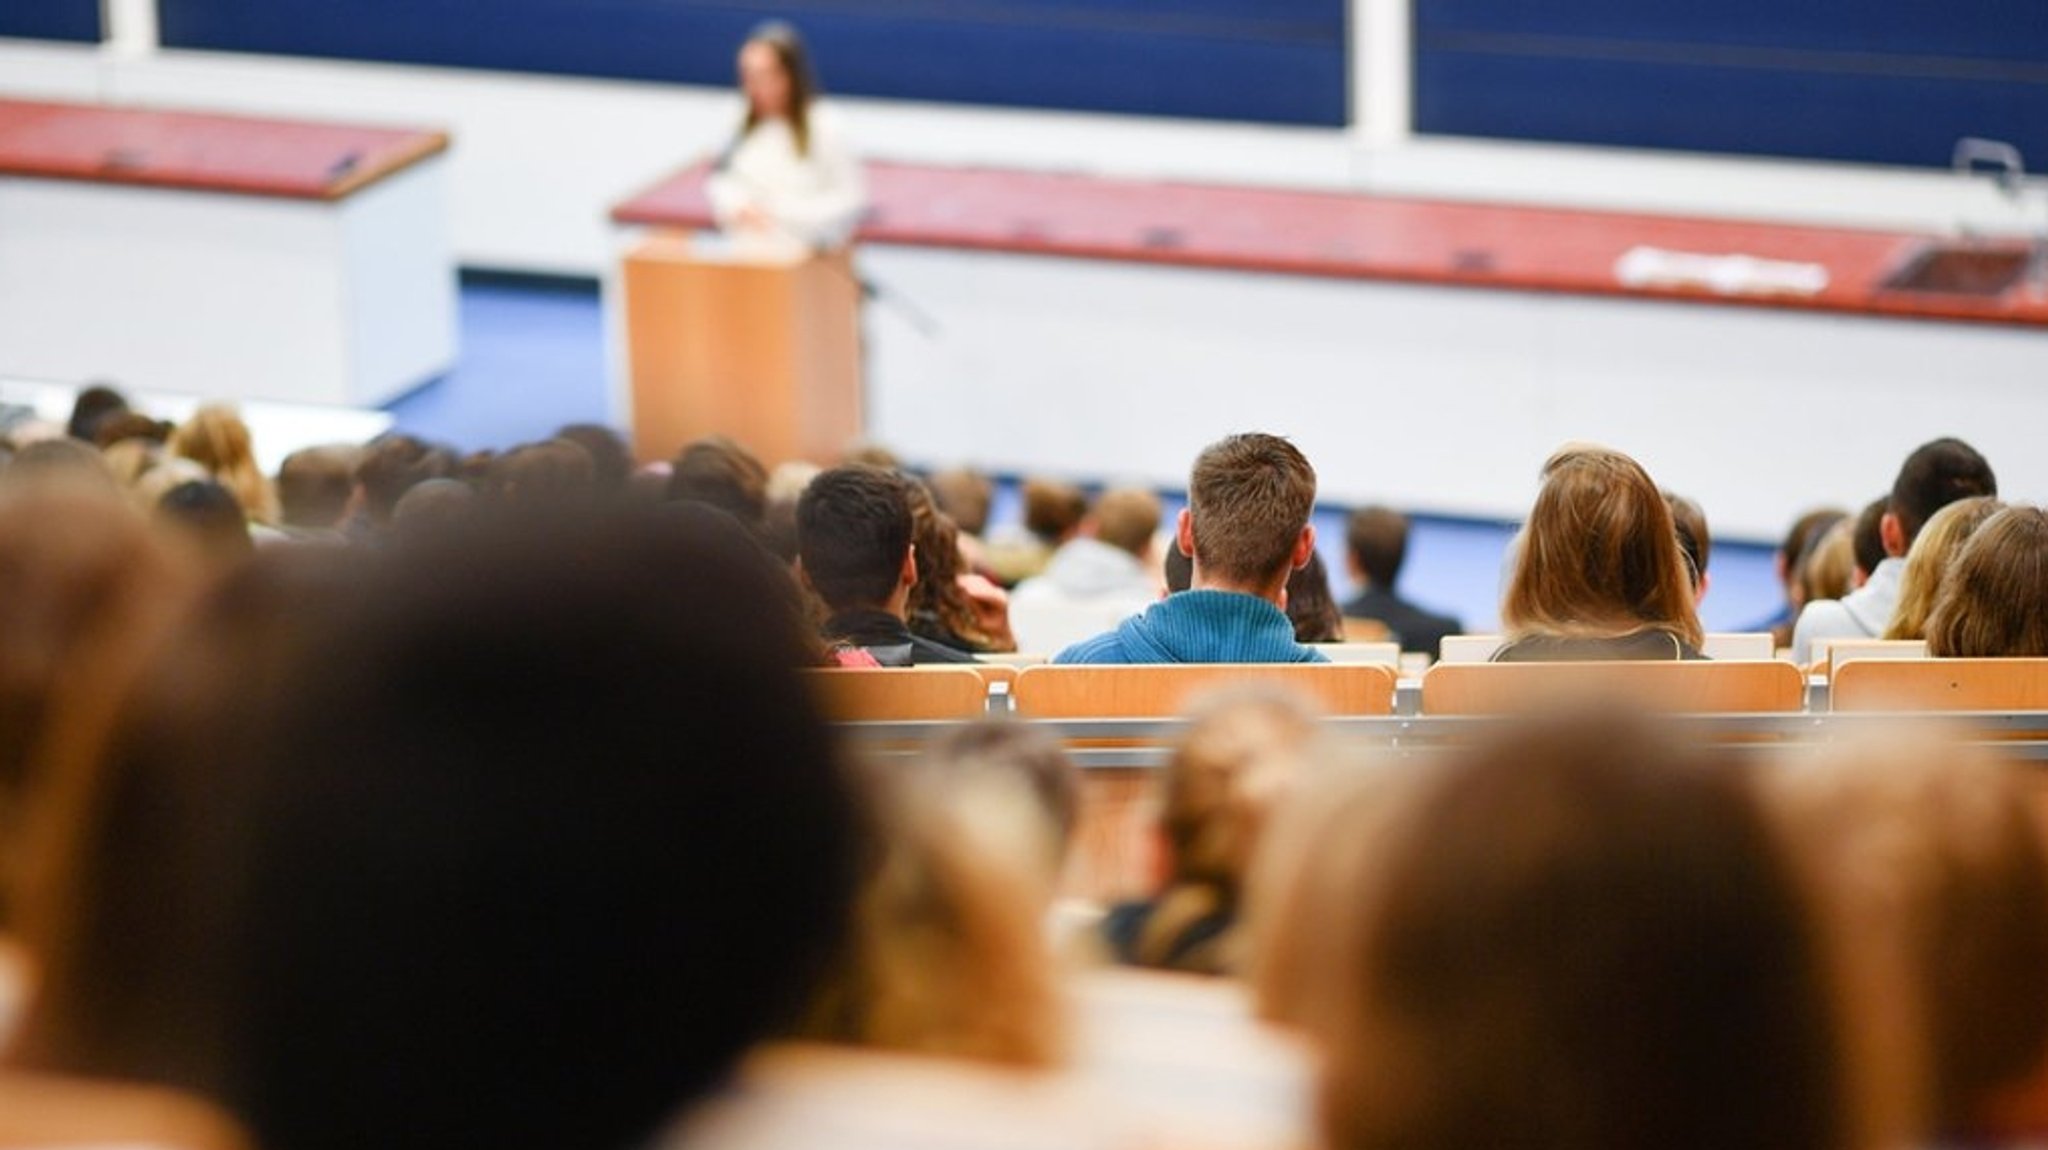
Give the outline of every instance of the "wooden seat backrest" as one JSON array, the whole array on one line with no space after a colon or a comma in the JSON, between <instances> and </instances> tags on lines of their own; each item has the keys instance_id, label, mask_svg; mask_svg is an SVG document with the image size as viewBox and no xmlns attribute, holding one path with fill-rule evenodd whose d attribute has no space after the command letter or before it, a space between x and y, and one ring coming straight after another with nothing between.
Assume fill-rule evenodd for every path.
<instances>
[{"instance_id":1,"label":"wooden seat backrest","mask_svg":"<svg viewBox=\"0 0 2048 1150\"><path fill-rule=\"evenodd\" d=\"M990 678L1007 674L1010 668L951 665L884 669L811 669L804 672L828 718L837 722L889 722L975 718L986 713Z\"/></svg>"},{"instance_id":2,"label":"wooden seat backrest","mask_svg":"<svg viewBox=\"0 0 2048 1150\"><path fill-rule=\"evenodd\" d=\"M1834 711L2048 711L2048 658L2000 659L1855 660L1842 665L1832 680L1829 704Z\"/></svg>"},{"instance_id":3,"label":"wooden seat backrest","mask_svg":"<svg viewBox=\"0 0 2048 1150\"><path fill-rule=\"evenodd\" d=\"M1659 711L1696 714L1798 712L1804 707L1805 679L1794 665L1780 661L1686 661L1676 662L1493 663L1437 664L1422 677L1422 713L1426 715L1486 715L1532 711L1563 701L1616 700Z\"/></svg>"},{"instance_id":4,"label":"wooden seat backrest","mask_svg":"<svg viewBox=\"0 0 2048 1150\"><path fill-rule=\"evenodd\" d=\"M1012 689L1013 706L1025 717L1056 719L1113 718L1169 718L1183 713L1191 697L1229 683L1275 683L1300 691L1333 715L1389 715L1392 711L1395 677L1393 668L1378 664L1198 664L1099 666L1056 665L1028 668L1020 673Z\"/></svg>"}]
</instances>

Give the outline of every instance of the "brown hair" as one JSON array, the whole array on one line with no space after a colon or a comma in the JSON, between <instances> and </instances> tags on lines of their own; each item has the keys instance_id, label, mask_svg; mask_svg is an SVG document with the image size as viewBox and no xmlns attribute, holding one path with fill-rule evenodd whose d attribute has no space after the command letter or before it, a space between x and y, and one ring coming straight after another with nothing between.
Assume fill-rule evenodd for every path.
<instances>
[{"instance_id":1,"label":"brown hair","mask_svg":"<svg viewBox=\"0 0 2048 1150\"><path fill-rule=\"evenodd\" d=\"M1404 561L1410 526L1407 518L1392 508L1374 505L1354 510L1346 521L1346 542L1349 555L1372 585L1392 592Z\"/></svg>"},{"instance_id":2,"label":"brown hair","mask_svg":"<svg viewBox=\"0 0 2048 1150\"><path fill-rule=\"evenodd\" d=\"M912 540L918 580L909 593L908 612L914 630L922 616L953 637L981 650L990 650L1000 644L982 627L958 581L964 570L959 543L959 530L952 520L937 508L928 489L920 481L906 478L904 484L912 516ZM946 637L927 635L944 643Z\"/></svg>"},{"instance_id":3,"label":"brown hair","mask_svg":"<svg viewBox=\"0 0 2048 1150\"><path fill-rule=\"evenodd\" d=\"M1924 640L1927 623L1946 573L1964 544L1986 520L2005 506L1994 497L1982 496L1963 499L1942 507L1926 523L1910 547L1901 579L1899 598L1890 622L1882 637L1887 640Z\"/></svg>"},{"instance_id":4,"label":"brown hair","mask_svg":"<svg viewBox=\"0 0 2048 1150\"><path fill-rule=\"evenodd\" d=\"M2014 767L1916 728L1885 730L1881 740L1827 748L1819 761L1794 763L1767 775L1771 794L1837 914L1844 944L1886 965L1901 1003L1873 1004L1899 1015L1892 1030L1914 1035L1927 1048L1885 1053L1925 1076L1927 1117L1934 1125L1914 1143L1999 1142L2031 1132L2001 1129L1989 1112L1999 1094L2035 1079L2048 1054L2048 889L2048 846L2029 784Z\"/></svg>"},{"instance_id":5,"label":"brown hair","mask_svg":"<svg viewBox=\"0 0 2048 1150\"><path fill-rule=\"evenodd\" d=\"M1853 589L1855 570L1854 533L1855 519L1844 516L1813 538L1799 564L1799 574L1803 602L1838 599Z\"/></svg>"},{"instance_id":6,"label":"brown hair","mask_svg":"<svg viewBox=\"0 0 2048 1150\"><path fill-rule=\"evenodd\" d=\"M2036 507L2017 505L2004 508L1983 523L1959 552L1943 582L1926 627L1930 654L1942 657L2048 657L2048 512Z\"/></svg>"},{"instance_id":7,"label":"brown hair","mask_svg":"<svg viewBox=\"0 0 2048 1150\"><path fill-rule=\"evenodd\" d=\"M1194 557L1198 567L1232 581L1267 580L1283 574L1314 508L1317 481L1315 471L1303 454L1284 438L1262 433L1235 434L1210 445L1199 454L1190 477L1189 510L1193 521Z\"/></svg>"},{"instance_id":8,"label":"brown hair","mask_svg":"<svg viewBox=\"0 0 2048 1150\"><path fill-rule=\"evenodd\" d=\"M238 414L226 405L210 404L201 407L171 434L167 447L175 454L197 462L234 495L246 518L265 523L277 523L279 516L276 494L255 460L249 429Z\"/></svg>"},{"instance_id":9,"label":"brown hair","mask_svg":"<svg viewBox=\"0 0 2048 1150\"><path fill-rule=\"evenodd\" d=\"M1298 643L1336 643L1344 640L1345 629L1342 611L1331 591L1327 572L1319 553L1312 551L1306 564L1292 571L1286 586L1286 613L1293 625L1295 638Z\"/></svg>"},{"instance_id":10,"label":"brown hair","mask_svg":"<svg viewBox=\"0 0 2048 1150\"><path fill-rule=\"evenodd\" d=\"M1092 511L1096 539L1142 559L1147 555L1162 518L1161 502L1154 492L1136 488L1121 488L1107 491L1098 498Z\"/></svg>"},{"instance_id":11,"label":"brown hair","mask_svg":"<svg viewBox=\"0 0 2048 1150\"><path fill-rule=\"evenodd\" d=\"M1704 640L1691 586L1668 505L1654 481L1636 461L1621 452L1590 445L1573 445L1557 451L1543 467L1543 484L1521 537L1519 552L1500 614L1512 640L1544 635L1593 638L1622 636L1650 627L1665 629L1696 647Z\"/></svg>"},{"instance_id":12,"label":"brown hair","mask_svg":"<svg viewBox=\"0 0 2048 1150\"><path fill-rule=\"evenodd\" d=\"M1190 713L1190 726L1170 758L1164 776L1161 828L1170 857L1169 879L1138 935L1132 953L1139 964L1212 974L1233 971L1240 963L1238 934L1230 928L1212 941L1190 949L1183 944L1187 930L1208 917L1235 915L1266 816L1294 776L1318 730L1318 713L1294 692L1252 685L1228 688L1197 701Z\"/></svg>"},{"instance_id":13,"label":"brown hair","mask_svg":"<svg viewBox=\"0 0 2048 1150\"><path fill-rule=\"evenodd\" d=\"M729 437L715 434L684 445L673 462L667 489L670 500L702 502L728 512L751 529L758 530L766 518L768 472L758 458Z\"/></svg>"},{"instance_id":14,"label":"brown hair","mask_svg":"<svg viewBox=\"0 0 2048 1150\"><path fill-rule=\"evenodd\" d=\"M361 451L351 446L320 446L295 451L281 463L276 480L276 487L282 511L282 524L291 527L325 529L339 526L355 489L354 473Z\"/></svg>"},{"instance_id":15,"label":"brown hair","mask_svg":"<svg viewBox=\"0 0 2048 1150\"><path fill-rule=\"evenodd\" d=\"M1029 478L1022 485L1023 519L1026 529L1048 544L1058 543L1076 529L1087 514L1088 504L1086 493L1076 486L1062 481L1044 478Z\"/></svg>"},{"instance_id":16,"label":"brown hair","mask_svg":"<svg viewBox=\"0 0 2048 1150\"><path fill-rule=\"evenodd\" d=\"M1319 1110L1326 1144L1352 1150L1483 1146L1679 1150L1690 1147L1844 1147L1851 1136L1828 967L1798 871L1783 853L1740 765L1666 742L1645 721L1603 714L1572 714L1504 729L1414 777L1373 851L1356 854L1353 943L1334 975L1341 980Z\"/></svg>"},{"instance_id":17,"label":"brown hair","mask_svg":"<svg viewBox=\"0 0 2048 1150\"><path fill-rule=\"evenodd\" d=\"M810 148L810 120L811 106L819 90L806 45L794 26L780 21L771 21L757 26L748 36L746 44L763 44L772 49L790 84L788 119L798 155L808 156ZM743 122L742 135L752 132L760 122L760 114L750 103Z\"/></svg>"},{"instance_id":18,"label":"brown hair","mask_svg":"<svg viewBox=\"0 0 2048 1150\"><path fill-rule=\"evenodd\" d=\"M956 467L932 472L927 482L941 510L953 518L963 531L969 534L980 535L986 530L994 493L993 484L987 476L970 468Z\"/></svg>"}]
</instances>

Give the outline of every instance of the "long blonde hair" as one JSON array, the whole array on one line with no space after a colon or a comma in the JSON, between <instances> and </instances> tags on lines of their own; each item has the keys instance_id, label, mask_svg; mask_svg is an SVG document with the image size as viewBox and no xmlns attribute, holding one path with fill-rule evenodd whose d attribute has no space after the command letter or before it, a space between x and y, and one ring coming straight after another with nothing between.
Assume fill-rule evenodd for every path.
<instances>
[{"instance_id":1,"label":"long blonde hair","mask_svg":"<svg viewBox=\"0 0 2048 1150\"><path fill-rule=\"evenodd\" d=\"M1910 548L1901 581L1899 601L1883 638L1887 640L1922 640L1945 575L1964 544L1982 524L2005 505L1992 496L1969 497L1944 506L1928 520Z\"/></svg>"},{"instance_id":2,"label":"long blonde hair","mask_svg":"<svg viewBox=\"0 0 2048 1150\"><path fill-rule=\"evenodd\" d=\"M1570 445L1556 452L1543 467L1543 484L1523 532L1512 578L1500 613L1512 640L1541 636L1610 639L1652 627L1666 629L1697 648L1704 636L1672 516L1660 489L1638 462L1619 451L1592 445Z\"/></svg>"},{"instance_id":3,"label":"long blonde hair","mask_svg":"<svg viewBox=\"0 0 2048 1150\"><path fill-rule=\"evenodd\" d=\"M249 428L233 408L223 405L211 404L200 407L191 417L174 430L167 445L172 453L200 464L234 496L248 519L267 524L277 523L280 513L273 485L255 461Z\"/></svg>"}]
</instances>

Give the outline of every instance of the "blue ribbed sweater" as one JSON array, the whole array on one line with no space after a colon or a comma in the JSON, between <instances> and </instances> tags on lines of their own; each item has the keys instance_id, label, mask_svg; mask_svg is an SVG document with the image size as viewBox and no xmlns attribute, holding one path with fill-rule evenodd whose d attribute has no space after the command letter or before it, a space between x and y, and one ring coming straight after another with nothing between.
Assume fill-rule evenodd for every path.
<instances>
[{"instance_id":1,"label":"blue ribbed sweater","mask_svg":"<svg viewBox=\"0 0 2048 1150\"><path fill-rule=\"evenodd\" d=\"M1323 653L1295 641L1292 623L1276 605L1253 595L1215 590L1191 590L1173 594L1122 622L1115 630L1070 646L1054 657L1057 664L1258 663L1327 662Z\"/></svg>"}]
</instances>

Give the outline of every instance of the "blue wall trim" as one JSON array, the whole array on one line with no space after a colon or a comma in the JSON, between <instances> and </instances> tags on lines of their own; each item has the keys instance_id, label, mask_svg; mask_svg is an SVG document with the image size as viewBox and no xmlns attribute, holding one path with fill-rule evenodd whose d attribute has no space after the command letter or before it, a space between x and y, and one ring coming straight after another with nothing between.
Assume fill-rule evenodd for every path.
<instances>
[{"instance_id":1,"label":"blue wall trim","mask_svg":"<svg viewBox=\"0 0 2048 1150\"><path fill-rule=\"evenodd\" d=\"M0 36L91 43L104 39L100 0L4 0L0 5Z\"/></svg>"},{"instance_id":2,"label":"blue wall trim","mask_svg":"<svg viewBox=\"0 0 2048 1150\"><path fill-rule=\"evenodd\" d=\"M2048 167L2048 12L2035 0L1800 0L1719 0L1712 4L1679 0L1417 0L1415 111L1418 132L1928 166L1947 166L1955 139L1968 134L2006 139L2018 144L2035 167Z\"/></svg>"},{"instance_id":3,"label":"blue wall trim","mask_svg":"<svg viewBox=\"0 0 2048 1150\"><path fill-rule=\"evenodd\" d=\"M162 39L166 46L719 85L732 83L733 54L749 28L769 16L793 20L811 41L827 91L861 96L1338 127L1348 119L1345 0L813 0L789 6L755 2L692 3L662 0L349 0L159 0Z\"/></svg>"}]
</instances>

